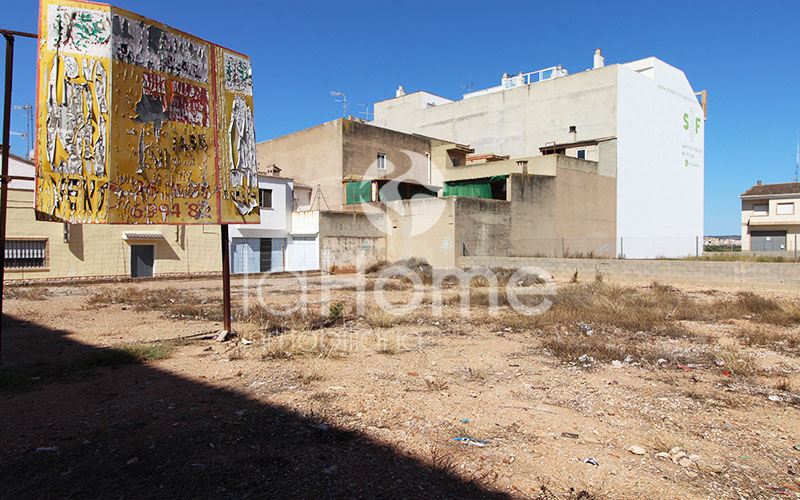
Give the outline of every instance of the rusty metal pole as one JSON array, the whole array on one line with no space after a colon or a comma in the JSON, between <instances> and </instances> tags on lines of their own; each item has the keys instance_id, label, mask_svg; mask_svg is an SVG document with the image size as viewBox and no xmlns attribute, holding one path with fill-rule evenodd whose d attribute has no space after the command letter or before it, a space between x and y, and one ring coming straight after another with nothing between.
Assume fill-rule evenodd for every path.
<instances>
[{"instance_id":1,"label":"rusty metal pole","mask_svg":"<svg viewBox=\"0 0 800 500\"><path fill-rule=\"evenodd\" d=\"M13 68L14 34L3 32L6 42L5 88L4 99L2 141L3 145L2 156L2 177L0 181L0 364L2 360L2 320L4 283L5 253L6 223L7 207L8 169L10 149L10 129Z\"/></svg>"},{"instance_id":2,"label":"rusty metal pole","mask_svg":"<svg viewBox=\"0 0 800 500\"><path fill-rule=\"evenodd\" d=\"M6 41L5 78L2 141L2 167L0 181L0 364L2 360L2 323L3 301L2 297L4 289L5 248L8 183L11 180L8 175L8 169L10 150L10 125L12 104L13 60L15 36L19 36L37 39L38 35L30 33L5 30L0 30Z\"/></svg>"},{"instance_id":3,"label":"rusty metal pole","mask_svg":"<svg viewBox=\"0 0 800 500\"><path fill-rule=\"evenodd\" d=\"M223 293L223 304L224 328L230 336L232 332L231 327L231 296L230 273L230 266L228 228L228 224L221 224L222 261Z\"/></svg>"}]
</instances>

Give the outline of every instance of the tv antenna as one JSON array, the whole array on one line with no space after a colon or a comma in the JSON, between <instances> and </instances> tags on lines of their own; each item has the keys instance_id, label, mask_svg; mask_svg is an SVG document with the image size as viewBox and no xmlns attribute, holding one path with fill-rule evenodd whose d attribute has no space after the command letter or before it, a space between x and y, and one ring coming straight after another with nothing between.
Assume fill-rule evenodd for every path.
<instances>
[{"instance_id":1,"label":"tv antenna","mask_svg":"<svg viewBox=\"0 0 800 500\"><path fill-rule=\"evenodd\" d=\"M26 132L24 133L11 131L11 134L26 138L27 147L25 157L30 159L33 146L33 122L34 116L33 112L34 108L30 103L25 105L17 105L13 106L13 110L23 110L26 118Z\"/></svg>"},{"instance_id":2,"label":"tv antenna","mask_svg":"<svg viewBox=\"0 0 800 500\"><path fill-rule=\"evenodd\" d=\"M335 99L333 102L342 103L342 117L346 117L347 113L348 105L349 103L346 96L343 92L334 91L330 91L330 96L340 97L340 99Z\"/></svg>"},{"instance_id":3,"label":"tv antenna","mask_svg":"<svg viewBox=\"0 0 800 500\"><path fill-rule=\"evenodd\" d=\"M363 115L364 116L366 121L372 121L373 114L369 109L369 105L368 103L366 104L357 104L358 107L362 107L366 110L359 112L359 115Z\"/></svg>"},{"instance_id":4,"label":"tv antenna","mask_svg":"<svg viewBox=\"0 0 800 500\"><path fill-rule=\"evenodd\" d=\"M796 165L795 169L794 182L798 182L800 177L799 175L800 173L800 129L798 129L797 151L796 154Z\"/></svg>"},{"instance_id":5,"label":"tv antenna","mask_svg":"<svg viewBox=\"0 0 800 500\"><path fill-rule=\"evenodd\" d=\"M465 93L470 93L474 88L474 82L470 82L469 84L461 86L461 87L459 88L464 89Z\"/></svg>"}]
</instances>

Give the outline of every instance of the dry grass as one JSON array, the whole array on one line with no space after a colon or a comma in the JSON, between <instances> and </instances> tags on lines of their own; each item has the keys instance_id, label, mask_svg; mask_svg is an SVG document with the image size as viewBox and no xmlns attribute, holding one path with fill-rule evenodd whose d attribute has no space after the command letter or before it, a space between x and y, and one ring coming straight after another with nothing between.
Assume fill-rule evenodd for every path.
<instances>
[{"instance_id":1,"label":"dry grass","mask_svg":"<svg viewBox=\"0 0 800 500\"><path fill-rule=\"evenodd\" d=\"M31 301L37 301L44 300L50 296L49 289L40 286L36 287L25 288L21 287L7 286L3 292L4 299L11 299Z\"/></svg>"},{"instance_id":2,"label":"dry grass","mask_svg":"<svg viewBox=\"0 0 800 500\"><path fill-rule=\"evenodd\" d=\"M123 285L115 288L106 287L87 298L87 307L102 307L119 304L131 307L136 311L162 311L165 317L187 319L202 319L212 321L222 321L221 305L217 302L199 298L189 291L170 287L163 289L150 289L138 287L127 287Z\"/></svg>"},{"instance_id":3,"label":"dry grass","mask_svg":"<svg viewBox=\"0 0 800 500\"><path fill-rule=\"evenodd\" d=\"M330 314L326 316L316 311L309 311L302 308L296 311L283 314L276 314L261 307L250 307L247 313L242 310L237 310L235 314L235 319L240 322L253 324L258 326L259 330L266 335L273 335L273 334L299 330L316 330L329 326L343 317L344 311L338 319L333 319Z\"/></svg>"},{"instance_id":4,"label":"dry grass","mask_svg":"<svg viewBox=\"0 0 800 500\"><path fill-rule=\"evenodd\" d=\"M486 319L493 323L499 321L500 325L523 329L541 329L556 326L566 326L578 323L596 327L611 326L634 332L643 331L673 337L692 336L691 332L680 326L679 321L716 321L730 319L749 318L752 322L781 325L794 325L800 323L800 302L784 300L778 301L745 292L733 298L718 300L701 300L687 296L669 286L654 283L646 288L632 287L597 281L589 285L567 285L559 287L557 295L546 297L554 304L543 314L524 317L514 312L505 313L499 318ZM470 305L490 305L489 290L470 290ZM449 297L445 304L460 305L460 296ZM497 299L500 306L507 304L507 298L501 290ZM786 340L796 343L797 338Z\"/></svg>"},{"instance_id":5,"label":"dry grass","mask_svg":"<svg viewBox=\"0 0 800 500\"><path fill-rule=\"evenodd\" d=\"M316 382L323 381L326 377L326 372L315 364L315 365L309 367L305 367L303 371L298 372L296 377L299 383L303 385L310 385Z\"/></svg>"},{"instance_id":6,"label":"dry grass","mask_svg":"<svg viewBox=\"0 0 800 500\"><path fill-rule=\"evenodd\" d=\"M770 325L756 324L740 328L736 332L736 336L745 346L774 347L780 346L795 350L800 344L800 334L796 331L790 331Z\"/></svg>"},{"instance_id":7,"label":"dry grass","mask_svg":"<svg viewBox=\"0 0 800 500\"><path fill-rule=\"evenodd\" d=\"M762 371L756 360L752 355L733 349L727 349L716 353L717 359L724 362L726 370L733 375L744 377L751 377L757 375Z\"/></svg>"},{"instance_id":8,"label":"dry grass","mask_svg":"<svg viewBox=\"0 0 800 500\"><path fill-rule=\"evenodd\" d=\"M338 338L322 333L312 333L308 331L293 331L289 333L265 337L257 346L260 350L262 360L283 359L289 359L309 356L329 359L344 357L344 351L340 349Z\"/></svg>"},{"instance_id":9,"label":"dry grass","mask_svg":"<svg viewBox=\"0 0 800 500\"><path fill-rule=\"evenodd\" d=\"M367 323L374 328L389 328L393 326L403 324L410 321L410 317L405 315L397 315L391 314L376 306L367 306L365 311L364 318Z\"/></svg>"}]
</instances>

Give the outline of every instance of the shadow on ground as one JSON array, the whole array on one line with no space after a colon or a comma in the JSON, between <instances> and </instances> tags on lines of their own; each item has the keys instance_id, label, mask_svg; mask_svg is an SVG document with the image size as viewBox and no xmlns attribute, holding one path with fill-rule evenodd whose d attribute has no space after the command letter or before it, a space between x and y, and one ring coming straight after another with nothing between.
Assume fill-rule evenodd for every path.
<instances>
[{"instance_id":1,"label":"shadow on ground","mask_svg":"<svg viewBox=\"0 0 800 500\"><path fill-rule=\"evenodd\" d=\"M330 427L286 409L262 404L235 392L188 380L145 364L92 368L77 379L32 381L34 385L23 389L0 389L0 490L4 498L170 498L174 499L321 498L507 498L473 483L465 482L443 468L418 461L358 434ZM69 332L52 330L7 316L3 318L3 371L15 370L32 361L59 361L84 357L101 350L69 339Z\"/></svg>"}]
</instances>

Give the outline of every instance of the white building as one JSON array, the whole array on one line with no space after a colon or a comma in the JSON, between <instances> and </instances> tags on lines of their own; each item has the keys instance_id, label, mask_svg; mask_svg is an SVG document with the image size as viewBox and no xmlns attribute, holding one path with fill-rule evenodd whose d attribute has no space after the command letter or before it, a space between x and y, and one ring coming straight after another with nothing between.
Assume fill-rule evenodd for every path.
<instances>
[{"instance_id":1,"label":"white building","mask_svg":"<svg viewBox=\"0 0 800 500\"><path fill-rule=\"evenodd\" d=\"M705 109L682 71L654 57L605 67L598 49L593 69L570 75L560 66L514 76L503 75L499 86L467 94L455 101L421 91L407 94L400 88L394 98L374 103L374 125L439 138L469 145L477 151L521 157L558 153L598 162L598 174L617 178L616 219L617 253L630 258L693 255L703 239L704 136Z\"/></svg>"},{"instance_id":2,"label":"white building","mask_svg":"<svg viewBox=\"0 0 800 500\"><path fill-rule=\"evenodd\" d=\"M231 254L231 272L235 274L256 274L265 272L308 271L319 269L319 244L318 225L305 223L307 219L312 218L317 212L310 212L310 188L296 185L293 180L273 175L259 174L260 224L231 225L229 231Z\"/></svg>"}]
</instances>

